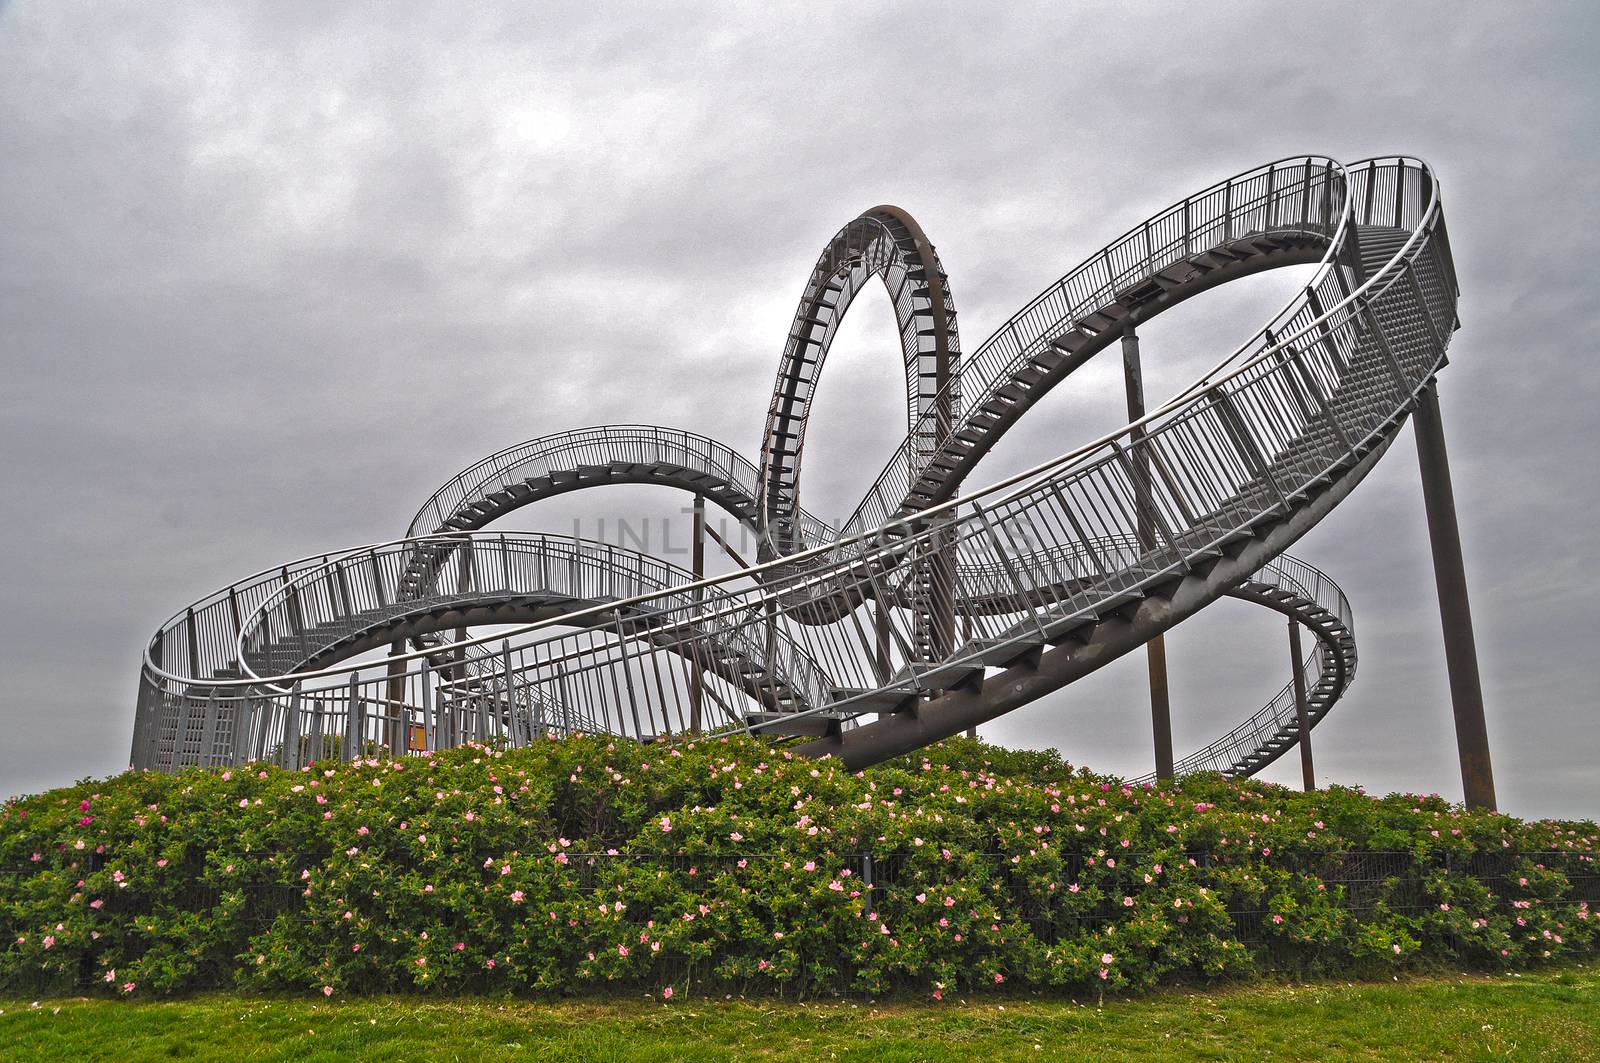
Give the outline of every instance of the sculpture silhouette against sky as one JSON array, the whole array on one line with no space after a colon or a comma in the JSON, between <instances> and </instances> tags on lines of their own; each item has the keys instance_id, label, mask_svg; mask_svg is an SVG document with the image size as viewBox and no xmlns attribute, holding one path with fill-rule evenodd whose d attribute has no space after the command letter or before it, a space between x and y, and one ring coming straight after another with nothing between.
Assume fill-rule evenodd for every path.
<instances>
[{"instance_id":1,"label":"sculpture silhouette against sky","mask_svg":"<svg viewBox=\"0 0 1600 1063\"><path fill-rule=\"evenodd\" d=\"M1414 417L1467 803L1493 807L1495 795L1435 380L1455 328L1458 293L1436 180L1421 160L1387 156L1350 165L1311 155L1262 165L1190 196L1130 230L1038 295L969 356L961 352L954 299L932 243L906 211L884 205L863 213L834 235L813 268L784 346L758 463L703 435L653 426L602 426L548 435L493 454L447 481L422 507L403 538L283 564L217 591L166 622L150 643L140 677L131 762L142 769L274 759L287 766L385 749L396 755L482 740L522 745L547 732L594 731L650 740L739 728L789 738L797 751L863 766L963 731L1027 704L1144 645L1149 659L1157 779L1199 769L1251 775L1297 744L1311 786L1310 732L1353 679L1356 656L1349 605L1332 580L1284 551L1352 491ZM907 381L907 435L848 520L833 526L801 507L801 465L811 404L831 341L853 298L876 277L894 304ZM1179 760L1172 753L1162 633L1225 595L1256 602L1288 616L1292 678L1276 696L1218 742ZM1172 305L1233 279L1296 263L1316 265L1312 278L1264 328L1173 399L1145 410L1137 327ZM557 494L616 483L666 484L694 495L694 557L688 570L636 551L566 536L493 531L496 517ZM1124 357L1129 425L978 491L962 487L974 464L1048 391L1113 343ZM708 500L755 532L760 551L750 564L705 524ZM703 551L707 537L729 549L737 571L706 578Z\"/></svg>"}]
</instances>

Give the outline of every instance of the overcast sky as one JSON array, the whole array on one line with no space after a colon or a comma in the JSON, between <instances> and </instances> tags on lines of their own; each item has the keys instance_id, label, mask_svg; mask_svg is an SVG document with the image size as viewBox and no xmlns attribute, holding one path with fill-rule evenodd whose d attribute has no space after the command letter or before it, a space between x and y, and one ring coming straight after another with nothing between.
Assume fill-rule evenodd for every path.
<instances>
[{"instance_id":1,"label":"overcast sky","mask_svg":"<svg viewBox=\"0 0 1600 1063\"><path fill-rule=\"evenodd\" d=\"M1600 814L1600 730L1594 645L1600 589L1596 271L1600 6L1571 4L761 4L756 15L669 5L126 4L0 2L0 369L0 795L36 790L126 766L139 654L161 621L216 587L298 556L397 536L434 487L478 456L549 431L608 422L662 423L712 435L753 455L792 309L818 250L845 221L881 201L909 209L940 248L969 350L1033 294L1127 227L1204 185L1286 154L1419 154L1438 170L1463 290L1462 321L1441 386L1502 808L1527 816ZM1319 780L1461 796L1414 448L1408 430L1365 483L1293 551L1338 579L1354 604L1361 663L1355 687L1314 735ZM887 300L869 289L845 324L820 387L805 467L807 508L845 515L905 429L900 359ZM1225 601L1168 636L1179 752L1204 744L1260 705L1287 679L1287 636L1277 615ZM1133 774L1151 766L1142 655L1133 656L983 730L995 742L1057 747L1077 763ZM1300 271L1284 270L1194 300L1143 330L1152 404L1238 344L1289 296ZM968 481L972 486L1072 448L1112 424L1120 403L1118 366L1094 364L1048 398ZM623 487L520 512L512 526L567 531L602 514L670 512L679 502ZM1298 781L1293 755L1267 777Z\"/></svg>"}]
</instances>

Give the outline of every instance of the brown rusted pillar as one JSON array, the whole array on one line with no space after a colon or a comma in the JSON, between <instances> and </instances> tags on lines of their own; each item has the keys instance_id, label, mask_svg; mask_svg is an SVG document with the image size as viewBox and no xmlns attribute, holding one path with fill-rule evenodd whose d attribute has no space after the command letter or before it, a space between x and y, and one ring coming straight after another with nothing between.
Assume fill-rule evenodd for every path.
<instances>
[{"instance_id":1,"label":"brown rusted pillar","mask_svg":"<svg viewBox=\"0 0 1600 1063\"><path fill-rule=\"evenodd\" d=\"M1164 636L1157 635L1146 643L1150 690L1156 775L1159 780L1171 780L1175 774ZM1145 410L1138 336L1133 326L1129 324L1121 338L1128 418L1131 423L1144 417ZM1152 550L1156 545L1155 531L1150 514L1153 503L1145 494L1144 484L1135 482L1135 490L1141 496L1136 507L1138 537L1142 550ZM1130 447L1141 466L1144 459L1138 444L1146 435L1141 427L1130 434Z\"/></svg>"}]
</instances>

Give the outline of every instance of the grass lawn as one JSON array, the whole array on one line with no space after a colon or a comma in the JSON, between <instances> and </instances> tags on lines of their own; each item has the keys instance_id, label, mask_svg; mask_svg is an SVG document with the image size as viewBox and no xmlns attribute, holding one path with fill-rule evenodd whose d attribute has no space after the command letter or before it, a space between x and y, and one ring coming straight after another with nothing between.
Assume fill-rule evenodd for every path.
<instances>
[{"instance_id":1,"label":"grass lawn","mask_svg":"<svg viewBox=\"0 0 1600 1063\"><path fill-rule=\"evenodd\" d=\"M211 995L173 1002L93 1000L0 1001L0 1058L10 1063L33 1060L498 1060L531 1059L650 1061L763 1059L774 1060L947 1061L970 1063L1068 1058L1103 1060L1192 1059L1342 1059L1591 1060L1600 1058L1600 968L1575 966L1521 977L1439 976L1384 983L1275 984L1206 991L1172 990L1097 1007L1091 1002L994 997L979 1003L840 1003L587 1001L548 1004L485 999L379 998L328 1001Z\"/></svg>"}]
</instances>

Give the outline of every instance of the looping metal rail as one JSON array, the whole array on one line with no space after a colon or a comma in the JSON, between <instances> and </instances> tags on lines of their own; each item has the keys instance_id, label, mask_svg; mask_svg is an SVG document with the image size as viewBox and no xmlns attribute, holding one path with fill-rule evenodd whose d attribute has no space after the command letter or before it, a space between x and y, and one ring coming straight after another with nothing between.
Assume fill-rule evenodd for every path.
<instances>
[{"instance_id":1,"label":"looping metal rail","mask_svg":"<svg viewBox=\"0 0 1600 1063\"><path fill-rule=\"evenodd\" d=\"M1314 726L1351 682L1356 660L1349 604L1329 578L1283 552L1348 494L1378 460L1446 358L1458 294L1437 187L1424 162L1389 156L1346 167L1323 157L1295 157L1255 168L1176 203L1102 249L1026 305L969 357L961 357L948 281L928 239L903 210L875 207L830 240L808 282L782 357L759 464L702 435L651 426L608 426L554 434L498 452L450 479L419 510L404 539L291 562L221 589L170 619L149 643L139 681L131 762L139 769L406 753L478 740L521 745L546 732L596 731L650 741L729 727L808 740L795 749L861 766L919 747L1028 704L1137 647L1227 594L1281 611L1315 637L1301 670ZM1193 384L1131 425L980 490L961 493L961 482L999 437L1042 396L1134 325L1227 280L1288 264L1316 264L1310 282L1260 331ZM855 294L876 275L895 304L907 374L909 433L842 529L799 507L799 467L808 410L831 338ZM564 537L484 531L500 515L560 493L612 483L665 483L711 500L760 536L759 564L705 579L634 551ZM1257 772L1299 738L1292 683L1225 737L1178 763L1181 771Z\"/></svg>"}]
</instances>

